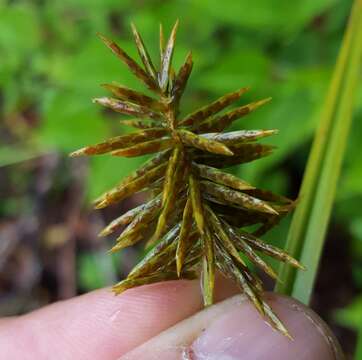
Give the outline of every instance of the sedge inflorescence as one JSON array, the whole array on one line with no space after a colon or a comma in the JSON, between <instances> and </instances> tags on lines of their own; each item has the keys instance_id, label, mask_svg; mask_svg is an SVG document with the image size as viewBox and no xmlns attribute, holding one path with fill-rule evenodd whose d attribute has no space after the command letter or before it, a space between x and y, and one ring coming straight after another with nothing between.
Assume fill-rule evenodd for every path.
<instances>
[{"instance_id":1,"label":"sedge inflorescence","mask_svg":"<svg viewBox=\"0 0 362 360\"><path fill-rule=\"evenodd\" d=\"M138 192L145 192L148 201L113 220L100 234L104 236L123 229L111 251L115 252L142 241L152 248L124 279L113 287L115 294L136 286L174 279L193 279L201 275L205 307L213 303L215 270L234 280L258 310L272 326L288 336L287 329L264 300L261 280L249 268L246 259L276 280L276 273L258 253L263 253L280 261L286 262L295 267L303 267L284 251L261 240L260 236L277 224L294 206L293 201L266 190L262 190L222 169L253 161L269 155L273 151L273 146L257 143L259 139L275 134L277 130L243 130L224 132L235 120L245 116L270 100L264 99L228 110L224 110L238 100L249 88L243 88L225 95L213 102L185 116L180 116L180 101L193 66L192 54L188 53L185 61L177 73L172 66L172 61L178 21L173 28L166 44L160 28L160 63L157 70L137 30L132 24L133 34L139 55L143 65L142 67L114 42L100 35L102 40L129 69L155 96L150 96L117 84L104 85L114 96L94 99L95 102L122 114L131 115L132 119L122 119L120 123L137 128L135 132L115 137L98 144L80 149L71 156L109 154L113 156L131 157L152 154L156 154L137 170L123 179L120 184L97 199L94 206L99 209L115 204ZM252 225L256 226L253 232L246 230Z\"/></svg>"}]
</instances>

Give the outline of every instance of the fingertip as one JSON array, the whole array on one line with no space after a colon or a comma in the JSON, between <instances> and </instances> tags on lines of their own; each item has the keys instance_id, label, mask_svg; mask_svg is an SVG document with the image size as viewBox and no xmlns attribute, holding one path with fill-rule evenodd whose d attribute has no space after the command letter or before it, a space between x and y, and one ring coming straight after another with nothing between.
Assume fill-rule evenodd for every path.
<instances>
[{"instance_id":1,"label":"fingertip","mask_svg":"<svg viewBox=\"0 0 362 360\"><path fill-rule=\"evenodd\" d=\"M61 353L64 359L89 359L95 356L104 360L116 358L129 351L201 309L203 305L199 281L178 280L143 286L128 290L117 296L112 293L111 288L97 290L70 300L59 302L12 320L4 320L4 324L0 328L0 344L1 354L10 358L20 358L31 351L35 358L49 358L49 354ZM216 300L221 300L235 292L234 286L220 277L217 282ZM19 345L14 346L15 342Z\"/></svg>"},{"instance_id":2,"label":"fingertip","mask_svg":"<svg viewBox=\"0 0 362 360\"><path fill-rule=\"evenodd\" d=\"M161 283L144 286L129 290L118 296L113 293L110 288L95 291L73 299L57 303L27 315L17 322L26 325L23 333L25 337L30 337L29 329L32 329L32 344L25 340L27 347L34 347L34 333L39 335L37 348L42 348L43 353L63 352L65 359L88 359L94 356L101 359L114 359L127 352L167 328L198 311L202 304L200 296L197 290L198 284L194 281L171 281L166 283Z\"/></svg>"},{"instance_id":3,"label":"fingertip","mask_svg":"<svg viewBox=\"0 0 362 360\"><path fill-rule=\"evenodd\" d=\"M285 324L295 340L290 340L272 328L257 312L251 303L242 295L235 296L200 312L164 332L146 343L123 356L121 360L136 360L141 358L145 360L175 360L181 358L187 360L218 360L222 359L233 360L265 360L287 359L300 360L340 360L344 358L337 341L325 323L311 310L293 299L273 294L266 294L266 300Z\"/></svg>"},{"instance_id":4,"label":"fingertip","mask_svg":"<svg viewBox=\"0 0 362 360\"><path fill-rule=\"evenodd\" d=\"M266 300L285 324L294 339L289 339L273 329L262 319L249 302L244 302L242 306L235 307L214 321L190 346L193 360L205 359L212 360L224 358L230 360L238 359L253 360L266 359L271 360L288 359L292 358L296 360L341 360L343 356L337 341L328 327L320 317L310 309L293 299L273 294L266 294Z\"/></svg>"}]
</instances>

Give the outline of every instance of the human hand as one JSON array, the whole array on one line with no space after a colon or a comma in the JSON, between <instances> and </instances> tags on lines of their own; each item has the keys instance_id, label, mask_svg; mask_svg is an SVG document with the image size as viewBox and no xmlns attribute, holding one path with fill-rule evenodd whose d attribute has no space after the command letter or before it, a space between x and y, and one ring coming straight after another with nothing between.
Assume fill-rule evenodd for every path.
<instances>
[{"instance_id":1,"label":"human hand","mask_svg":"<svg viewBox=\"0 0 362 360\"><path fill-rule=\"evenodd\" d=\"M268 301L287 326L294 338L293 342L272 329L260 316L249 302L240 294L229 298L201 312L202 300L198 282L181 280L145 286L129 290L118 296L114 296L109 289L100 290L69 300L56 303L26 315L0 320L0 359L23 360L32 359L43 360L87 360L93 359L112 360L174 360L178 359L207 360L259 360L264 359L325 360L344 359L340 349L331 332L317 315L307 308L291 299L271 294L266 295ZM218 281L216 293L217 301L224 299L236 292L227 281Z\"/></svg>"}]
</instances>

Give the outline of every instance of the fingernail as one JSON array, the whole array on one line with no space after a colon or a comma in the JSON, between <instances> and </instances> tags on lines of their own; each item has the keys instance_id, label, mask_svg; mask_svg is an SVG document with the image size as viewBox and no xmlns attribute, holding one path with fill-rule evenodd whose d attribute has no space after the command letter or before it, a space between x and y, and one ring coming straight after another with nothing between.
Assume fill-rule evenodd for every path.
<instances>
[{"instance_id":1,"label":"fingernail","mask_svg":"<svg viewBox=\"0 0 362 360\"><path fill-rule=\"evenodd\" d=\"M277 297L272 294L268 294L266 300L286 325L294 339L290 340L273 329L263 320L249 302L241 303L216 319L203 331L190 347L190 358L194 360L234 360L238 359L249 360L279 360L284 359L307 360L340 360L344 358L337 341L327 326L313 311L296 301L285 297Z\"/></svg>"}]
</instances>

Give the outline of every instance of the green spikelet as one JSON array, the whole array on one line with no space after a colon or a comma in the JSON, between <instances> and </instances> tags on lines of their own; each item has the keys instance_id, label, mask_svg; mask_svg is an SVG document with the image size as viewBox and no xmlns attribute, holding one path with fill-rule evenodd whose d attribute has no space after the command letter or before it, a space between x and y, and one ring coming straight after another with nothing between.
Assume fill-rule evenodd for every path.
<instances>
[{"instance_id":1,"label":"green spikelet","mask_svg":"<svg viewBox=\"0 0 362 360\"><path fill-rule=\"evenodd\" d=\"M179 117L179 104L193 67L192 56L190 52L178 72L173 69L172 60L178 23L177 21L168 40L164 41L162 27L160 33L160 68L156 68L136 28L132 23L132 30L143 67L139 65L115 43L101 35L101 39L143 84L154 93L152 97L117 84L106 84L102 86L110 91L113 97L95 98L94 102L122 114L131 115L132 119L121 119L121 123L136 128L135 132L115 137L101 143L83 148L74 152L70 156L106 154L128 157L155 154L153 158L123 180L120 184L97 199L95 203L96 208L103 208L116 203L137 192L148 191L150 197L146 203L131 210L110 223L99 235L105 236L125 227L111 250L117 251L143 240L148 245L156 245L130 273L127 278L114 286L114 292L118 294L127 289L137 286L167 280L197 278L201 273L205 306L213 304L213 295L215 271L219 271L235 281L265 319L276 329L289 337L288 331L263 299L263 292L260 279L249 270L240 253L271 277L276 278L274 270L259 256L260 252L298 268L304 268L298 262L282 250L263 242L259 237L279 222L294 206L293 201L256 187L222 170L226 167L253 161L268 155L272 152L273 146L256 143L260 139L275 134L277 130L243 130L223 133L231 123L253 111L271 99L264 99L223 112L230 105L241 98L249 89L245 87L221 97L215 101L183 117ZM254 234L241 229L250 225L258 225Z\"/></svg>"}]
</instances>

